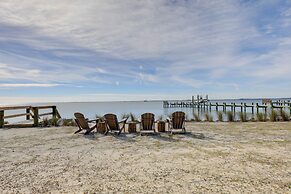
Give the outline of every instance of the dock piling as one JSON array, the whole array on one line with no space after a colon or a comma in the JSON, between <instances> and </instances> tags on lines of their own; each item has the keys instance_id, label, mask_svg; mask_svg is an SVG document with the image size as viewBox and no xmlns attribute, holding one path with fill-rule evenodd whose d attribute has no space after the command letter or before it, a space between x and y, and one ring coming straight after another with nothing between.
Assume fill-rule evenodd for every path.
<instances>
[{"instance_id":1,"label":"dock piling","mask_svg":"<svg viewBox=\"0 0 291 194\"><path fill-rule=\"evenodd\" d=\"M52 106L52 115L53 119L56 119L57 117L57 111L56 106Z\"/></svg>"},{"instance_id":2,"label":"dock piling","mask_svg":"<svg viewBox=\"0 0 291 194\"><path fill-rule=\"evenodd\" d=\"M39 109L36 107L32 107L32 108L34 115L34 126L37 127L38 127L39 123L39 117L38 119L39 115Z\"/></svg>"},{"instance_id":3,"label":"dock piling","mask_svg":"<svg viewBox=\"0 0 291 194\"><path fill-rule=\"evenodd\" d=\"M0 110L0 128L3 128L4 124L4 110Z\"/></svg>"},{"instance_id":4,"label":"dock piling","mask_svg":"<svg viewBox=\"0 0 291 194\"><path fill-rule=\"evenodd\" d=\"M26 112L27 116L26 114L26 120L30 120L30 108L26 108Z\"/></svg>"}]
</instances>

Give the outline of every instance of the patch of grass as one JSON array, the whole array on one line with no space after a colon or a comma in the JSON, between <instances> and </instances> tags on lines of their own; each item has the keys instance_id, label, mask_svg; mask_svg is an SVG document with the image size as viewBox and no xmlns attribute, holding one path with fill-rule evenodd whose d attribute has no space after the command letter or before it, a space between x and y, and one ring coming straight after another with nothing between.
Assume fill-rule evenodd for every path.
<instances>
[{"instance_id":1,"label":"patch of grass","mask_svg":"<svg viewBox=\"0 0 291 194\"><path fill-rule=\"evenodd\" d=\"M42 119L44 120L41 122L41 124L43 127L47 127L50 126L50 122L48 118L46 117Z\"/></svg>"},{"instance_id":2,"label":"patch of grass","mask_svg":"<svg viewBox=\"0 0 291 194\"><path fill-rule=\"evenodd\" d=\"M75 119L63 119L63 126L77 126L77 125L74 120Z\"/></svg>"},{"instance_id":3,"label":"patch of grass","mask_svg":"<svg viewBox=\"0 0 291 194\"><path fill-rule=\"evenodd\" d=\"M235 116L233 112L231 111L227 111L226 116L227 114L227 118L229 122L234 122Z\"/></svg>"},{"instance_id":4,"label":"patch of grass","mask_svg":"<svg viewBox=\"0 0 291 194\"><path fill-rule=\"evenodd\" d=\"M194 121L199 122L201 121L199 114L193 113Z\"/></svg>"},{"instance_id":5,"label":"patch of grass","mask_svg":"<svg viewBox=\"0 0 291 194\"><path fill-rule=\"evenodd\" d=\"M240 121L243 122L247 122L247 117L246 113L242 112L239 113Z\"/></svg>"},{"instance_id":6,"label":"patch of grass","mask_svg":"<svg viewBox=\"0 0 291 194\"><path fill-rule=\"evenodd\" d=\"M41 123L42 128L43 127L58 126L58 123L59 119L57 118L52 118L50 119L46 117L44 117ZM71 125L69 126L74 126L72 125Z\"/></svg>"},{"instance_id":7,"label":"patch of grass","mask_svg":"<svg viewBox=\"0 0 291 194\"><path fill-rule=\"evenodd\" d=\"M211 122L213 122L213 117L211 115L211 113L210 115L207 111L205 114L206 121Z\"/></svg>"},{"instance_id":8,"label":"patch of grass","mask_svg":"<svg viewBox=\"0 0 291 194\"><path fill-rule=\"evenodd\" d=\"M267 118L266 114L262 113L258 112L260 113L257 113L256 117L257 121L264 122L268 119Z\"/></svg>"},{"instance_id":9,"label":"patch of grass","mask_svg":"<svg viewBox=\"0 0 291 194\"><path fill-rule=\"evenodd\" d=\"M219 111L220 112L217 112L218 121L223 122L223 112Z\"/></svg>"},{"instance_id":10,"label":"patch of grass","mask_svg":"<svg viewBox=\"0 0 291 194\"><path fill-rule=\"evenodd\" d=\"M269 115L271 123L272 122L276 122L278 119L278 115L277 111L276 111L273 109L272 109Z\"/></svg>"},{"instance_id":11,"label":"patch of grass","mask_svg":"<svg viewBox=\"0 0 291 194\"><path fill-rule=\"evenodd\" d=\"M49 120L51 126L58 126L58 118L53 118Z\"/></svg>"},{"instance_id":12,"label":"patch of grass","mask_svg":"<svg viewBox=\"0 0 291 194\"><path fill-rule=\"evenodd\" d=\"M285 110L281 110L280 113L280 115L283 121L289 121L290 120L290 116Z\"/></svg>"}]
</instances>

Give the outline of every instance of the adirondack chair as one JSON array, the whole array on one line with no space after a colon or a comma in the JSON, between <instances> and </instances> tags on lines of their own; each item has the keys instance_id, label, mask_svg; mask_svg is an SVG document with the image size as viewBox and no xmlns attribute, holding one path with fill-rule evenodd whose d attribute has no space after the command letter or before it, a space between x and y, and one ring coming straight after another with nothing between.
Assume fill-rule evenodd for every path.
<instances>
[{"instance_id":1,"label":"adirondack chair","mask_svg":"<svg viewBox=\"0 0 291 194\"><path fill-rule=\"evenodd\" d=\"M107 128L107 132L104 134L107 134L109 132L116 133L117 131L117 135L120 135L123 129L125 132L125 125L128 118L125 118L120 121L118 121L117 116L114 114L106 114L105 116L104 114L104 118L106 123ZM122 124L121 128L120 125L120 124Z\"/></svg>"},{"instance_id":2,"label":"adirondack chair","mask_svg":"<svg viewBox=\"0 0 291 194\"><path fill-rule=\"evenodd\" d=\"M141 122L140 129L140 133L141 135L147 133L147 134L150 133L156 133L155 128L155 115L152 113L145 113L141 115L141 119L140 124Z\"/></svg>"},{"instance_id":3,"label":"adirondack chair","mask_svg":"<svg viewBox=\"0 0 291 194\"><path fill-rule=\"evenodd\" d=\"M169 124L169 129L171 133L172 135L174 131L179 131L179 133L182 129L182 133L186 133L185 124L185 113L181 111L177 111L177 112L172 113L172 118L167 118L167 120Z\"/></svg>"},{"instance_id":4,"label":"adirondack chair","mask_svg":"<svg viewBox=\"0 0 291 194\"><path fill-rule=\"evenodd\" d=\"M98 120L99 119L91 120L86 119L82 113L76 112L78 113L74 113L75 119L75 121L79 128L79 130L75 131L74 134L81 132L82 130L86 130L85 135L89 134L90 132L96 128L97 130L97 126ZM90 127L89 124L89 123L93 123L94 121L95 123L94 125Z\"/></svg>"}]
</instances>

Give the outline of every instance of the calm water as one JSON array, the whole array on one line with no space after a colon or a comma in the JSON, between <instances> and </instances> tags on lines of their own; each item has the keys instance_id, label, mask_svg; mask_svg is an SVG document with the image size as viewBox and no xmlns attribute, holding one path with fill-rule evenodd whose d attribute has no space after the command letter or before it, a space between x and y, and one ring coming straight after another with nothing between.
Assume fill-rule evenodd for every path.
<instances>
[{"instance_id":1,"label":"calm water","mask_svg":"<svg viewBox=\"0 0 291 194\"><path fill-rule=\"evenodd\" d=\"M167 116L176 111L184 111L189 119L193 118L193 113L199 114L201 118L204 118L205 112L209 112L216 120L217 114L216 110L215 112L215 107L212 107L212 111L194 108L163 108L163 101L149 101L147 102L139 101L136 102L100 102L66 103L56 103L56 104L61 115L65 118L72 118L74 112L81 112L85 114L89 118L95 118L96 114L99 115L103 115L107 113L114 113L120 117L123 113L133 113L134 115L139 117L142 113L149 112L155 113L156 117L163 116L164 120ZM211 100L212 104L217 102L220 103L226 102L227 103L237 103L235 104L245 103L249 104L253 103L257 103L261 104L262 100L258 99L252 99L248 100ZM251 108L247 108L247 112L251 114ZM222 110L222 107L219 107L219 110ZM239 108L237 108L237 112L239 112Z\"/></svg>"},{"instance_id":2,"label":"calm water","mask_svg":"<svg viewBox=\"0 0 291 194\"><path fill-rule=\"evenodd\" d=\"M212 107L212 111L200 109L199 112L197 108L163 108L163 101L150 101L146 102L142 101L133 101L131 102L84 102L62 103L54 103L63 118L73 118L74 112L81 112L87 117L92 119L96 117L96 115L103 115L107 113L112 113L117 114L119 118L124 113L132 113L139 118L141 114L147 112L153 112L156 116L156 120L159 116L163 116L163 120L174 111L184 111L189 119L193 118L194 113L199 115L201 119L205 119L205 111L211 114L216 121L217 117L217 112L215 111L215 107ZM216 102L221 103L225 102L229 104L230 103L234 103L238 104L243 103L251 104L252 102L261 104L263 100L257 99L251 99L247 100L211 100L212 104ZM20 118L16 119L9 119L6 121L13 122L23 120L25 118ZM247 108L247 112L250 117L251 115L251 108ZM11 111L5 114L13 114L20 111ZM36 105L54 105L52 104L42 103L40 104L33 104ZM48 112L52 110L43 110L39 113ZM222 111L222 106L218 109ZM240 112L238 107L236 112ZM227 108L230 110L230 107Z\"/></svg>"}]
</instances>

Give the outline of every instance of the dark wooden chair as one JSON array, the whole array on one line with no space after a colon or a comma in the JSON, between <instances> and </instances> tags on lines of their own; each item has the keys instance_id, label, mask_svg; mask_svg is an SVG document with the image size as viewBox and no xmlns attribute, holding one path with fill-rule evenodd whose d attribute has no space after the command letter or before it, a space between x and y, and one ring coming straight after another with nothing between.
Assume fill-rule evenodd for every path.
<instances>
[{"instance_id":1,"label":"dark wooden chair","mask_svg":"<svg viewBox=\"0 0 291 194\"><path fill-rule=\"evenodd\" d=\"M104 114L104 118L106 123L107 128L107 132L104 134L107 134L109 132L116 133L116 131L118 135L120 135L123 129L125 132L125 125L128 118L125 118L120 121L118 121L117 116L114 114L106 114L105 116ZM121 128L120 125L120 124L122 124Z\"/></svg>"},{"instance_id":2,"label":"dark wooden chair","mask_svg":"<svg viewBox=\"0 0 291 194\"><path fill-rule=\"evenodd\" d=\"M82 130L86 130L85 135L89 134L90 132L96 128L97 130L97 126L98 120L99 119L91 120L86 119L82 113L76 112L78 113L74 113L75 119L75 121L79 128L79 130L75 131L74 134L81 132ZM94 121L95 123L94 125L90 127L89 124L89 123L93 123Z\"/></svg>"},{"instance_id":3,"label":"dark wooden chair","mask_svg":"<svg viewBox=\"0 0 291 194\"><path fill-rule=\"evenodd\" d=\"M177 111L177 112L172 113L172 118L167 118L167 120L169 124L169 129L171 133L172 135L175 130L176 133L176 131L180 132L182 129L182 133L186 133L185 124L185 113L181 111Z\"/></svg>"},{"instance_id":4,"label":"dark wooden chair","mask_svg":"<svg viewBox=\"0 0 291 194\"><path fill-rule=\"evenodd\" d=\"M140 133L141 135L147 133L147 134L150 133L156 133L155 128L155 115L152 113L145 113L141 115L140 128Z\"/></svg>"}]
</instances>

